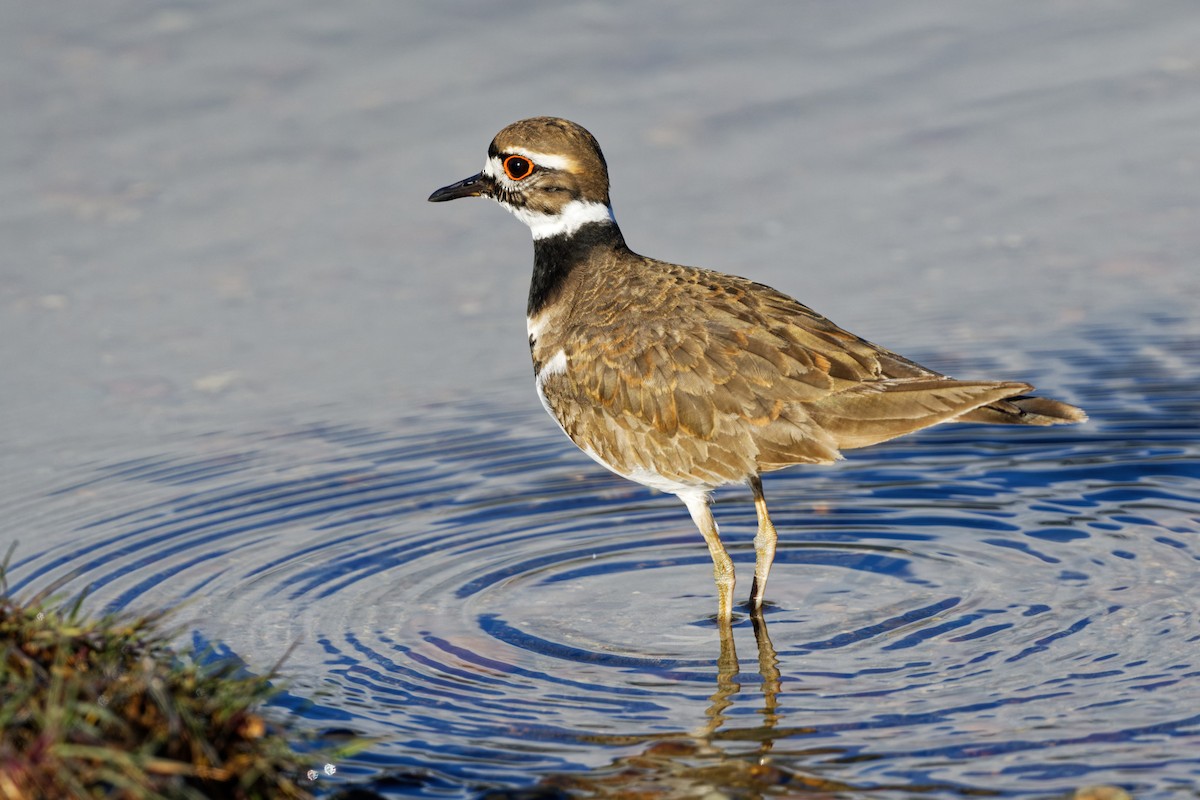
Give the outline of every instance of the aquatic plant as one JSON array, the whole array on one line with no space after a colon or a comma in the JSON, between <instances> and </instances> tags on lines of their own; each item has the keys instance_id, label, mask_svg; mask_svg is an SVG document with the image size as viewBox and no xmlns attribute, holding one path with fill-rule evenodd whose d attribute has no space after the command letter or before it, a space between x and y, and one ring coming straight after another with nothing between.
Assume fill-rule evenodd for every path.
<instances>
[{"instance_id":1,"label":"aquatic plant","mask_svg":"<svg viewBox=\"0 0 1200 800\"><path fill-rule=\"evenodd\" d=\"M230 661L207 663L169 647L171 636L163 627L163 615L85 617L80 601L58 606L47 590L23 601L11 598L0 563L0 800L97 797L145 800L152 798L224 798L311 798L303 782L304 767L313 757L296 752L282 731L258 710L274 693L275 670L264 676L243 675L241 665Z\"/></svg>"}]
</instances>

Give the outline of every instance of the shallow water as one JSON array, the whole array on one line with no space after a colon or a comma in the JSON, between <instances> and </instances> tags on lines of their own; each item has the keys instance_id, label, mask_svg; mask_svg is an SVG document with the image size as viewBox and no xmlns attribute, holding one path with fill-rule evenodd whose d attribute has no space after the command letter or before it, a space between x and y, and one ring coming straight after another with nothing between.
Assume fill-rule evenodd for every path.
<instances>
[{"instance_id":1,"label":"shallow water","mask_svg":"<svg viewBox=\"0 0 1200 800\"><path fill-rule=\"evenodd\" d=\"M90 585L93 601L117 608L172 606L197 632L261 668L290 645L291 706L309 725L383 737L365 754L338 765L341 776L394 776L377 787L401 796L437 796L614 764L623 775L632 756L641 770L686 796L705 767L726 780L765 757L792 785L952 794L975 789L1043 794L1106 781L1139 790L1192 787L1200 775L1199 622L1194 586L1200 557L1200 409L1193 366L1200 339L1162 340L1152 347L1172 358L1155 364L1149 343L1110 330L1060 354L1064 391L1094 415L1085 428L1035 430L949 426L855 454L838 466L777 472L766 484L781 540L763 635L742 615L724 644L710 616L715 607L708 554L678 501L604 474L574 450L531 402L517 411L476 402L429 410L384 429L329 423L176 444L157 454L81 467L32 500L42 527L70 528L69 542L21 547L14 564L16 590L71 574L70 586ZM728 490L716 509L742 576L753 563L754 514L746 490Z\"/></svg>"},{"instance_id":2,"label":"shallow water","mask_svg":"<svg viewBox=\"0 0 1200 800\"><path fill-rule=\"evenodd\" d=\"M390 796L471 797L485 788L546 782L612 797L642 789L679 797L800 791L949 796L982 792L1041 797L1107 781L1147 798L1195 796L1200 770L1196 532L1200 528L1199 269L1200 14L1185 0L798 3L412 4L262 0L220 5L121 0L64 14L33 3L0 10L0 171L0 546L18 540L9 579L18 592L89 590L92 610L176 608L186 638L265 671L290 650L282 709L305 727L381 737L319 782L361 781ZM513 119L543 112L573 117L599 135L611 169L617 218L639 252L745 274L796 296L855 332L953 375L1027 380L1093 415L1087 426L1040 431L950 426L853 454L839 465L770 474L765 489L781 539L763 629L742 615L722 642L707 553L679 502L608 475L575 450L541 411L532 392L522 311L529 270L528 232L485 202L428 205L429 191L478 170L490 136ZM715 510L747 591L755 519L748 491L725 490Z\"/></svg>"}]
</instances>

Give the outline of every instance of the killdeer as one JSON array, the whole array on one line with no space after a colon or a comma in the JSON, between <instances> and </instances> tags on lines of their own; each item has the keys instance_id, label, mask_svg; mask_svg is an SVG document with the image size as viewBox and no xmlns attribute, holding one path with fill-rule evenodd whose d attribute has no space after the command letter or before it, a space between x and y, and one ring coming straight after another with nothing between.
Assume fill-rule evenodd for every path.
<instances>
[{"instance_id":1,"label":"killdeer","mask_svg":"<svg viewBox=\"0 0 1200 800\"><path fill-rule=\"evenodd\" d=\"M718 620L728 623L733 610L734 568L710 510L710 491L725 485L749 484L757 511L756 561L749 606L758 615L778 540L763 495L761 473L803 463L829 463L842 458L841 451L875 444L944 422L1050 425L1086 421L1083 410L1059 401L1027 395L1033 387L1020 381L955 380L851 334L794 299L767 286L730 274L673 264L638 255L627 247L610 206L607 165L596 139L581 126L560 118L537 117L510 124L493 138L482 172L433 192L431 202L478 196L493 198L531 228L535 264L527 305L528 337L538 395L549 414L582 451L616 474L681 498L709 549L718 591Z\"/></svg>"}]
</instances>

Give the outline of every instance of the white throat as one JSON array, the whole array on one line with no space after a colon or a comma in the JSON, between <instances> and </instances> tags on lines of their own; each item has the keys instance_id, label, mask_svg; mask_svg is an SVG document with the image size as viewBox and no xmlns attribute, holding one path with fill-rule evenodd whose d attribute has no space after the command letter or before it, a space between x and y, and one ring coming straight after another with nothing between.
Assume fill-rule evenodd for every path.
<instances>
[{"instance_id":1,"label":"white throat","mask_svg":"<svg viewBox=\"0 0 1200 800\"><path fill-rule=\"evenodd\" d=\"M531 229L533 239L537 240L564 235L569 235L587 223L602 222L616 223L611 207L607 204L591 201L572 200L564 206L558 214L549 215L501 203Z\"/></svg>"}]
</instances>

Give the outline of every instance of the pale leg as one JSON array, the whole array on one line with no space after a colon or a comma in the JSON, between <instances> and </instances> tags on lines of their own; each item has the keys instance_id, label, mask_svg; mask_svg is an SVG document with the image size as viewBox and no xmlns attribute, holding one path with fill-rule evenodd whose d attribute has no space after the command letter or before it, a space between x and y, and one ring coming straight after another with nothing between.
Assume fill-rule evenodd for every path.
<instances>
[{"instance_id":1,"label":"pale leg","mask_svg":"<svg viewBox=\"0 0 1200 800\"><path fill-rule=\"evenodd\" d=\"M707 493L700 491L679 494L680 499L686 504L693 520L707 544L714 566L714 575L718 593L718 620L727 623L731 620L735 579L733 562L720 540L718 528L711 513Z\"/></svg>"},{"instance_id":2,"label":"pale leg","mask_svg":"<svg viewBox=\"0 0 1200 800\"><path fill-rule=\"evenodd\" d=\"M754 497L755 506L758 518L758 529L754 541L756 556L755 572L749 602L752 612L761 611L768 575L775 555L777 535L768 513L760 477L756 475L751 477L750 482Z\"/></svg>"}]
</instances>

